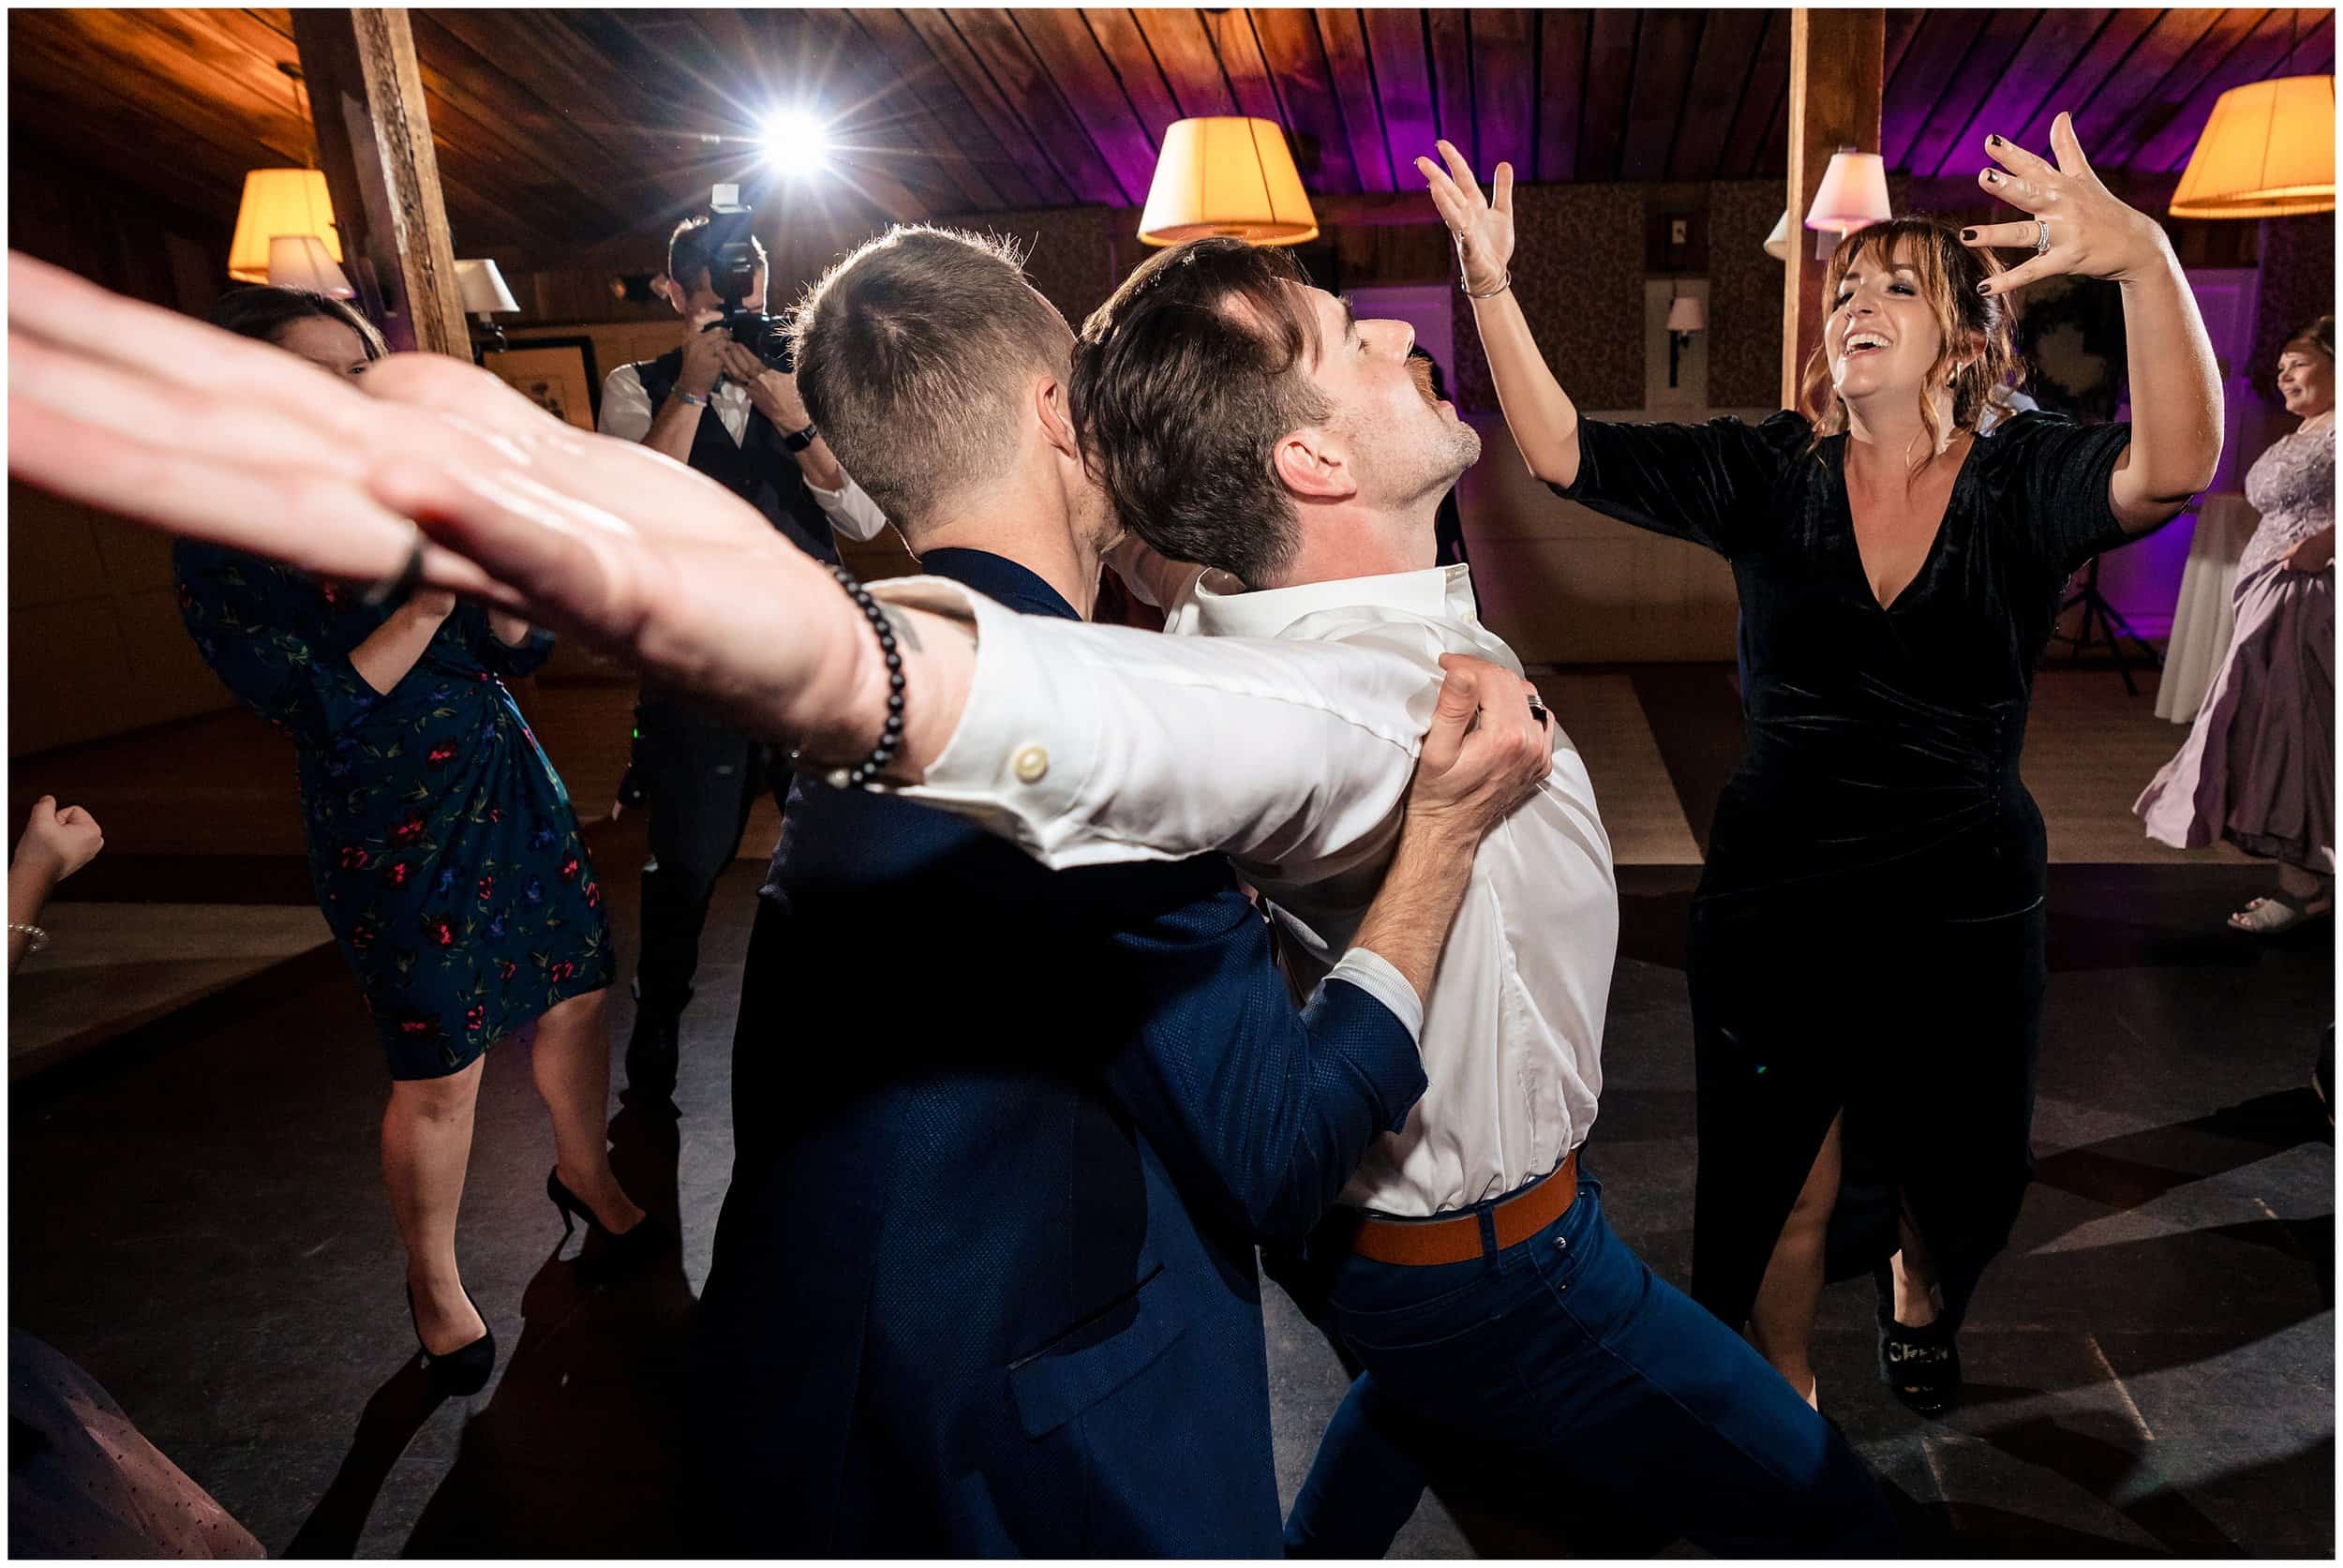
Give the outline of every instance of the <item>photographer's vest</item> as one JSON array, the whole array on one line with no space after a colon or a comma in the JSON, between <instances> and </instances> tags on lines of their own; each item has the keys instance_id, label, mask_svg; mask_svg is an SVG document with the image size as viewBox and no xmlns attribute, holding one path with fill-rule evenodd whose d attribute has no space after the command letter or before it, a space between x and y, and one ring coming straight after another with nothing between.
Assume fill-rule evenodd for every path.
<instances>
[{"instance_id":1,"label":"photographer's vest","mask_svg":"<svg viewBox=\"0 0 2343 1568\"><path fill-rule=\"evenodd\" d=\"M712 408L702 410L687 461L690 468L714 479L754 505L772 526L818 560L831 564L839 561L828 517L805 483L795 455L783 446L781 433L752 405L741 442L736 443ZM634 365L655 417L671 393L680 370L682 354L679 349L657 359Z\"/></svg>"}]
</instances>

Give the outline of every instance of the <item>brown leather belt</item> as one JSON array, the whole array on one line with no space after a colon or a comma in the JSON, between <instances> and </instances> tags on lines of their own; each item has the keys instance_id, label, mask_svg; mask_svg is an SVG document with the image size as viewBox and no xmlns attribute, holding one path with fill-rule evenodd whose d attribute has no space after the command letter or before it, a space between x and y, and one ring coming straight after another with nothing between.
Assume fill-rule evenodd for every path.
<instances>
[{"instance_id":1,"label":"brown leather belt","mask_svg":"<svg viewBox=\"0 0 2343 1568\"><path fill-rule=\"evenodd\" d=\"M1479 1212L1425 1219L1395 1219L1370 1216L1363 1217L1352 1237L1351 1249L1361 1257L1395 1265L1425 1266L1472 1261L1485 1254ZM1557 1170L1532 1186L1502 1200L1490 1210L1498 1249L1507 1248L1538 1233L1569 1210L1574 1200L1578 1175L1574 1149Z\"/></svg>"}]
</instances>

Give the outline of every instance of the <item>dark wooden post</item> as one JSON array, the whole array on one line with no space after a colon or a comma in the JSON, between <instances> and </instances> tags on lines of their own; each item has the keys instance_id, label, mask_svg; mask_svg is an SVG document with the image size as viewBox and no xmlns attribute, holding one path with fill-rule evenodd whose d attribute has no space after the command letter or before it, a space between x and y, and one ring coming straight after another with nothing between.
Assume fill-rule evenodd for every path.
<instances>
[{"instance_id":1,"label":"dark wooden post","mask_svg":"<svg viewBox=\"0 0 2343 1568\"><path fill-rule=\"evenodd\" d=\"M406 12L402 9L307 9L291 10L292 28L310 97L312 120L347 261L362 292L371 289L392 346L471 357L423 88Z\"/></svg>"},{"instance_id":2,"label":"dark wooden post","mask_svg":"<svg viewBox=\"0 0 2343 1568\"><path fill-rule=\"evenodd\" d=\"M1786 198L1790 215L1790 254L1784 269L1782 407L1795 409L1805 363L1820 340L1824 310L1820 293L1826 263L1813 260L1813 234L1801 226L1834 153L1844 147L1872 154L1880 151L1885 31L1885 10L1798 8L1792 11Z\"/></svg>"}]
</instances>

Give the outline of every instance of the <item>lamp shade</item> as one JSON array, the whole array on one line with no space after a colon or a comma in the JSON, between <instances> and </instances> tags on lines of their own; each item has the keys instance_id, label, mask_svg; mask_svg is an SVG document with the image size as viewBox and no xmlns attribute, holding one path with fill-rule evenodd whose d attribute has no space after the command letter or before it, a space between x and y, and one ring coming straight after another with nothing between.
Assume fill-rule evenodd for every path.
<instances>
[{"instance_id":1,"label":"lamp shade","mask_svg":"<svg viewBox=\"0 0 2343 1568\"><path fill-rule=\"evenodd\" d=\"M356 292L318 237L308 234L279 234L270 240L266 282L280 287L308 291L336 298L351 299Z\"/></svg>"},{"instance_id":2,"label":"lamp shade","mask_svg":"<svg viewBox=\"0 0 2343 1568\"><path fill-rule=\"evenodd\" d=\"M1789 213L1786 207L1762 246L1764 251L1776 260L1786 262L1789 256Z\"/></svg>"},{"instance_id":3,"label":"lamp shade","mask_svg":"<svg viewBox=\"0 0 2343 1568\"><path fill-rule=\"evenodd\" d=\"M1833 155L1803 224L1809 229L1843 234L1892 217L1884 164L1881 155L1843 150Z\"/></svg>"},{"instance_id":4,"label":"lamp shade","mask_svg":"<svg viewBox=\"0 0 2343 1568\"><path fill-rule=\"evenodd\" d=\"M1689 334L1705 331L1707 326L1704 302L1696 296L1679 295L1672 300L1665 325L1669 332Z\"/></svg>"},{"instance_id":5,"label":"lamp shade","mask_svg":"<svg viewBox=\"0 0 2343 1568\"><path fill-rule=\"evenodd\" d=\"M231 246L228 270L231 278L257 283L268 281L271 239L280 235L313 235L321 241L331 261L338 264L343 258L324 176L321 171L299 169L263 169L247 172Z\"/></svg>"},{"instance_id":6,"label":"lamp shade","mask_svg":"<svg viewBox=\"0 0 2343 1568\"><path fill-rule=\"evenodd\" d=\"M518 311L520 307L507 287L495 261L487 259L457 259L455 263L464 308L467 313L483 316L494 313Z\"/></svg>"},{"instance_id":7,"label":"lamp shade","mask_svg":"<svg viewBox=\"0 0 2343 1568\"><path fill-rule=\"evenodd\" d=\"M1258 118L1224 116L1176 120L1167 128L1139 231L1142 242L1161 246L1207 236L1234 236L1259 244L1293 246L1317 237L1318 226L1281 127Z\"/></svg>"},{"instance_id":8,"label":"lamp shade","mask_svg":"<svg viewBox=\"0 0 2343 1568\"><path fill-rule=\"evenodd\" d=\"M2170 205L2174 218L2249 218L2328 212L2335 209L2335 81L2333 75L2277 78L2227 90L2216 101Z\"/></svg>"}]
</instances>

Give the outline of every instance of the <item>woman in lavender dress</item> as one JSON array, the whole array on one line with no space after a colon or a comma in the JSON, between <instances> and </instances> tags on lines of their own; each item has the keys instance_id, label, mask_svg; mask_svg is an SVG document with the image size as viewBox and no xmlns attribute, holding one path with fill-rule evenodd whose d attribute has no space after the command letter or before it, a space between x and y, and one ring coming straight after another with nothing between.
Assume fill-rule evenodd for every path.
<instances>
[{"instance_id":1,"label":"woman in lavender dress","mask_svg":"<svg viewBox=\"0 0 2343 1568\"><path fill-rule=\"evenodd\" d=\"M2336 394L2334 319L2330 314L2306 327L2284 346L2278 366L2278 387L2300 426L2267 449L2248 472L2245 493L2261 517L2238 568L2233 640L2181 750L2134 803L2150 838L2175 847L2194 849L2224 838L2256 857L2278 861L2278 889L2229 917L2233 929L2274 935L2334 907L2334 739Z\"/></svg>"}]
</instances>

